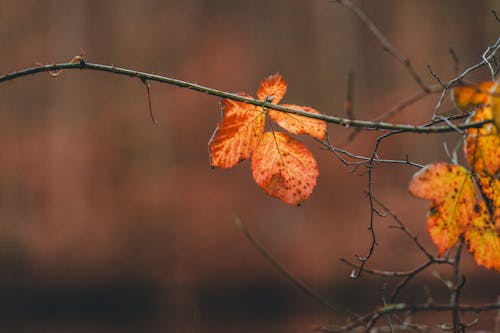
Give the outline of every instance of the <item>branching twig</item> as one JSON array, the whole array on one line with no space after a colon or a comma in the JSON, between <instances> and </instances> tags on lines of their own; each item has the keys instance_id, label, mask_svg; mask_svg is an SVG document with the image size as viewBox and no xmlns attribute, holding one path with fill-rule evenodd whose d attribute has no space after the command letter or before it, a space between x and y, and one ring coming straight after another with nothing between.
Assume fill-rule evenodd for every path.
<instances>
[{"instance_id":1,"label":"branching twig","mask_svg":"<svg viewBox=\"0 0 500 333\"><path fill-rule=\"evenodd\" d=\"M371 235L371 240L368 252L365 256L356 255L357 259L361 262L357 273L353 270L351 278L360 278L364 267L366 263L373 254L375 247L377 243L376 235L374 227L374 222L375 216L378 212L375 207L373 198L372 194L373 178L373 169L378 158L377 153L382 140L396 133L397 132L391 131L377 138L372 154L368 162L367 166L367 171L368 175L367 180L368 184L366 193L369 201L370 211L370 217L368 229Z\"/></svg>"},{"instance_id":2,"label":"branching twig","mask_svg":"<svg viewBox=\"0 0 500 333\"><path fill-rule=\"evenodd\" d=\"M465 70L459 75L447 82L435 107L434 111L433 118L436 118L439 110L443 102L445 97L448 90L456 85L462 79L470 73L475 70L483 66L488 65L490 68L493 80L496 72L492 70L491 65L491 61L495 56L497 52L500 48L500 37L498 37L496 41L493 45L487 47L485 51L482 55L482 61L470 67Z\"/></svg>"},{"instance_id":3,"label":"branching twig","mask_svg":"<svg viewBox=\"0 0 500 333\"><path fill-rule=\"evenodd\" d=\"M354 165L356 169L358 166L365 165L370 162L371 157L363 156L354 154L346 150L338 148L332 145L330 141L326 141L316 140L323 145L323 149L330 151L345 165ZM413 166L419 168L423 168L423 165L409 160L407 155L406 160L387 159L382 159L377 156L375 160L373 160L377 163L386 164L401 164ZM348 160L341 155L341 154L346 156L357 161Z\"/></svg>"},{"instance_id":4,"label":"branching twig","mask_svg":"<svg viewBox=\"0 0 500 333\"><path fill-rule=\"evenodd\" d=\"M382 307L380 307L369 313L355 319L343 326L324 326L317 329L318 332L331 333L349 332L358 327L366 327L371 322L379 318L387 313L404 312L416 313L417 312L429 312L427 311L436 312L451 311L456 308L459 312L471 312L494 311L500 309L500 302L495 303L473 305L465 304L459 305L455 307L449 304L432 304L428 303L424 304L410 304L404 303L388 304Z\"/></svg>"}]
</instances>

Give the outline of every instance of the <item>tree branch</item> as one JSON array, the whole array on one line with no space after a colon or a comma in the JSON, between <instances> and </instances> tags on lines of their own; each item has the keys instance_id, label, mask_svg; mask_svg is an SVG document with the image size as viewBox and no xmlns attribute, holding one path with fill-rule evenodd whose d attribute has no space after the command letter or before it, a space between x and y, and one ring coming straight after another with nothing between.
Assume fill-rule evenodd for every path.
<instances>
[{"instance_id":1,"label":"tree branch","mask_svg":"<svg viewBox=\"0 0 500 333\"><path fill-rule=\"evenodd\" d=\"M412 313L421 312L426 312L430 311L433 312L452 311L456 309L460 312L473 312L492 311L500 309L500 302L495 303L481 304L474 305L464 304L457 306L446 304L434 304L430 303L422 304L412 304L402 303L390 304L380 307L369 313L358 318L343 326L327 326L321 327L316 331L323 332L333 333L336 332L351 332L354 328L364 326L372 322L387 313L398 312L408 312Z\"/></svg>"},{"instance_id":2,"label":"tree branch","mask_svg":"<svg viewBox=\"0 0 500 333\"><path fill-rule=\"evenodd\" d=\"M265 108L321 120L326 122L348 127L357 127L378 130L391 130L416 133L443 133L456 131L456 129L478 128L493 121L491 120L457 125L453 127L447 125L441 126L418 126L406 124L399 124L376 121L371 121L355 120L320 114L316 114L262 101L215 89L189 82L158 75L112 66L87 62L82 58L78 56L78 61L56 64L50 64L28 68L0 76L0 83L14 80L22 77L44 72L56 73L60 74L62 70L92 70L99 71L136 78L143 80L159 82L219 97L243 102Z\"/></svg>"}]
</instances>

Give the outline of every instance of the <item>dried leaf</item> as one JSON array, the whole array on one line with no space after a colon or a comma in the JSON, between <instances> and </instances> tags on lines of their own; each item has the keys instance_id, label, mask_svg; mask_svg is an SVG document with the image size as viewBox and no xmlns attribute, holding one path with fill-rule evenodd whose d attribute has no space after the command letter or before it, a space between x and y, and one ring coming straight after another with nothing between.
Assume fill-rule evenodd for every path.
<instances>
[{"instance_id":1,"label":"dried leaf","mask_svg":"<svg viewBox=\"0 0 500 333\"><path fill-rule=\"evenodd\" d=\"M430 234L431 238L438 248L438 254L441 255L447 250L454 246L458 240L460 235L465 231L468 223L474 216L475 194L475 188L470 173L462 166L443 163L436 163L427 166L414 175L409 185L409 191L416 197L432 200L427 219L427 227Z\"/></svg>"},{"instance_id":2,"label":"dried leaf","mask_svg":"<svg viewBox=\"0 0 500 333\"><path fill-rule=\"evenodd\" d=\"M257 93L258 100L271 102L274 104L278 104L281 100L285 94L287 89L287 85L285 81L282 76L278 73L271 75L264 79L261 83Z\"/></svg>"},{"instance_id":3,"label":"dried leaf","mask_svg":"<svg viewBox=\"0 0 500 333\"><path fill-rule=\"evenodd\" d=\"M283 128L288 131L294 134L307 134L321 140L325 139L326 127L326 122L322 120L296 115L290 113L280 112L273 110L269 110L269 116ZM310 107L304 106L300 106L289 104L280 104L285 107L317 114L321 114L318 111Z\"/></svg>"},{"instance_id":4,"label":"dried leaf","mask_svg":"<svg viewBox=\"0 0 500 333\"><path fill-rule=\"evenodd\" d=\"M248 158L257 145L264 130L265 120L265 116L261 109L252 105L242 102L225 99L223 101L223 118L219 123L209 142L210 162L212 167L229 168Z\"/></svg>"},{"instance_id":5,"label":"dried leaf","mask_svg":"<svg viewBox=\"0 0 500 333\"><path fill-rule=\"evenodd\" d=\"M265 123L265 116L268 112L282 127L295 134L307 134L321 139L325 137L326 122L306 117L286 114L241 102L224 99L223 104L223 117L209 142L210 162L212 167L230 168L245 159L252 157L252 171L255 181L268 194L290 204L298 205L309 197L315 185L318 174L318 168L315 160L311 153L299 142L280 132L270 132L263 135ZM259 99L277 104L283 97L288 87L280 74L274 74L263 80L257 93ZM311 108L289 105L291 107L319 114L319 112ZM250 97L249 95L242 93L241 96Z\"/></svg>"},{"instance_id":6,"label":"dried leaf","mask_svg":"<svg viewBox=\"0 0 500 333\"><path fill-rule=\"evenodd\" d=\"M478 264L484 266L489 269L493 268L500 271L500 235L499 231L490 220L490 216L487 208L484 202L480 202L475 208L476 214L472 220L472 222L465 232L465 239L471 253Z\"/></svg>"},{"instance_id":7,"label":"dried leaf","mask_svg":"<svg viewBox=\"0 0 500 333\"><path fill-rule=\"evenodd\" d=\"M252 171L253 177L256 182L268 195L278 198L287 204L298 205L309 197L316 184L317 178L319 174L317 163L308 149L298 141L280 132L267 132L263 134L260 142L252 156Z\"/></svg>"}]
</instances>

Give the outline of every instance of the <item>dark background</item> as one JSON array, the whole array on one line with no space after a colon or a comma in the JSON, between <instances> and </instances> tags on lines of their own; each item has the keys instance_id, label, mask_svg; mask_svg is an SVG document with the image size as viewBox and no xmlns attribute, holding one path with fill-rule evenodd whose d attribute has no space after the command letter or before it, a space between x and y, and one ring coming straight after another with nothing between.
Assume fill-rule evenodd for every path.
<instances>
[{"instance_id":1,"label":"dark background","mask_svg":"<svg viewBox=\"0 0 500 333\"><path fill-rule=\"evenodd\" d=\"M232 223L237 216L286 268L341 308L361 312L381 303L384 283L395 283L366 275L360 280L349 279L351 269L338 261L367 253L369 208L365 195L367 177L345 172L350 170L312 140L303 139L319 161L320 179L310 199L297 209L268 197L253 183L248 161L231 170L210 170L206 145L220 116L219 99L155 82L151 87L153 111L160 125L155 127L148 116L146 87L138 80L96 72L65 71L55 80L45 73L0 84L0 330L16 332L133 332L137 331L212 332L306 332L328 321L342 321L347 315L327 312L278 274ZM119 66L177 78L228 91L243 91L254 94L262 78L274 72L281 72L290 86L283 102L311 106L326 114L342 116L349 70L355 73L354 107L357 118L373 119L419 89L406 70L389 55L351 12L332 1L253 0L119 1L12 1L0 0L0 73L41 64L68 61L83 51L86 61ZM456 75L449 47L458 54L460 71L478 62L485 48L496 40L500 27L490 10L500 11L499 2L442 0L366 1L357 2L400 51L409 57L426 83L436 83L426 68L428 64L445 81ZM428 202L410 197L406 187L415 167L379 165L374 173L374 194L396 212L433 252L424 224ZM389 220L376 220L379 244L369 266L390 270L409 270L426 259L401 232L387 228ZM390 138L382 144L380 157L403 159L407 156L422 164L447 159L442 142L454 145L457 135L406 135ZM463 268L468 280L463 292L463 302L495 302L500 291L498 274L475 265L468 254ZM409 286L402 300L425 301L424 290L429 290L437 302L448 302L448 289L428 272ZM430 96L392 120L405 123L421 123L429 120L438 96ZM364 133L346 147L355 154L370 154L376 133ZM333 143L342 145L351 131L329 125ZM424 318L433 323L450 322L448 314ZM492 316L483 315L480 326L492 329ZM470 80L488 79L488 71L480 70ZM444 110L453 107L447 98Z\"/></svg>"}]
</instances>

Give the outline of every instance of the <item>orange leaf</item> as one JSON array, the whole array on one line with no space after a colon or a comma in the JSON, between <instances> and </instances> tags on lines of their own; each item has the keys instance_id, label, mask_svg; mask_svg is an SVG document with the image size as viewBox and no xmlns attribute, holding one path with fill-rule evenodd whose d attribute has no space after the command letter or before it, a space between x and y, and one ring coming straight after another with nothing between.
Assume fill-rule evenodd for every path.
<instances>
[{"instance_id":1,"label":"orange leaf","mask_svg":"<svg viewBox=\"0 0 500 333\"><path fill-rule=\"evenodd\" d=\"M269 110L268 115L274 120L284 129L294 134L307 134L321 140L325 139L326 127L326 122L322 120L310 118L289 113L274 111L276 110ZM285 107L317 114L321 113L310 107L300 106L288 104L280 104Z\"/></svg>"},{"instance_id":2,"label":"orange leaf","mask_svg":"<svg viewBox=\"0 0 500 333\"><path fill-rule=\"evenodd\" d=\"M298 141L280 132L267 132L263 134L260 142L252 156L252 171L253 177L256 182L268 195L278 198L287 204L298 205L309 197L316 184L316 181L319 174L317 163L308 149Z\"/></svg>"},{"instance_id":3,"label":"orange leaf","mask_svg":"<svg viewBox=\"0 0 500 333\"><path fill-rule=\"evenodd\" d=\"M458 240L460 235L464 232L468 223L474 217L475 193L475 188L470 173L462 166L443 163L436 163L427 166L415 174L409 184L409 190L414 196L432 200L427 219L427 227L430 234L431 238L438 248L438 255L442 255L446 251L455 245Z\"/></svg>"},{"instance_id":4,"label":"orange leaf","mask_svg":"<svg viewBox=\"0 0 500 333\"><path fill-rule=\"evenodd\" d=\"M489 269L493 268L500 271L500 236L499 231L491 222L489 213L484 202L481 202L475 207L476 215L473 219L471 225L466 229L465 238L470 251L473 255L477 263Z\"/></svg>"},{"instance_id":5,"label":"orange leaf","mask_svg":"<svg viewBox=\"0 0 500 333\"><path fill-rule=\"evenodd\" d=\"M495 175L500 169L500 136L498 131L494 124L488 123L478 129L474 128L468 129L466 132L466 137L464 147L465 154L468 162L479 175ZM487 120L492 118L492 108L490 105L479 108L469 120L473 122Z\"/></svg>"},{"instance_id":6,"label":"orange leaf","mask_svg":"<svg viewBox=\"0 0 500 333\"><path fill-rule=\"evenodd\" d=\"M265 116L261 109L252 105L242 102L225 99L223 101L223 118L219 123L209 142L210 162L212 167L216 167L229 168L248 158L257 145L264 130L265 120Z\"/></svg>"},{"instance_id":7,"label":"orange leaf","mask_svg":"<svg viewBox=\"0 0 500 333\"><path fill-rule=\"evenodd\" d=\"M285 94L287 89L287 85L285 81L282 76L278 73L271 75L264 79L261 83L257 93L258 100L271 102L274 104L278 104L281 100Z\"/></svg>"},{"instance_id":8,"label":"orange leaf","mask_svg":"<svg viewBox=\"0 0 500 333\"><path fill-rule=\"evenodd\" d=\"M489 81L485 81L475 85L466 85L460 86L453 88L453 93L452 98L459 109L460 108L463 112L468 112L477 107L487 105L489 96L489 91L493 85L493 82Z\"/></svg>"},{"instance_id":9,"label":"orange leaf","mask_svg":"<svg viewBox=\"0 0 500 333\"><path fill-rule=\"evenodd\" d=\"M299 142L282 133L276 132L263 134L267 112L283 127L293 133L300 134L308 134L320 139L325 138L326 122L302 116L284 114L271 110L241 102L223 99L223 116L209 142L210 162L212 167L230 168L245 159L252 157L252 170L253 176L258 185L269 195L278 198L287 203L297 205L309 197L315 185L318 174L318 168L315 160L311 153ZM262 81L257 93L259 100L271 102L277 104L283 97L288 86L280 74L273 74ZM291 107L319 114L319 112L311 108L289 105ZM246 97L251 97L247 94L239 94Z\"/></svg>"}]
</instances>

